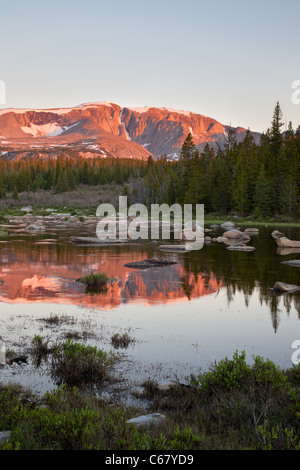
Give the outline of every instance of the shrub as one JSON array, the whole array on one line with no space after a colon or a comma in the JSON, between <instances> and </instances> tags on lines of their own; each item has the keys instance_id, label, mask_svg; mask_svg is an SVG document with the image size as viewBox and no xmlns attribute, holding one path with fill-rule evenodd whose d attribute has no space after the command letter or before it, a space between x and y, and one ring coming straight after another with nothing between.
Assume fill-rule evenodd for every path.
<instances>
[{"instance_id":1,"label":"shrub","mask_svg":"<svg viewBox=\"0 0 300 470\"><path fill-rule=\"evenodd\" d=\"M91 272L90 274L78 279L77 282L81 284L84 284L86 289L86 293L102 293L107 291L107 286L110 282L111 285L116 279L112 277L108 277L105 273L95 273Z\"/></svg>"},{"instance_id":2,"label":"shrub","mask_svg":"<svg viewBox=\"0 0 300 470\"><path fill-rule=\"evenodd\" d=\"M101 383L109 377L108 369L115 359L115 356L106 353L102 350L91 346L73 342L72 340L67 340L66 342L60 345L54 350L52 358L52 370L53 376L57 379L59 383L65 383L69 385L75 385L81 383L92 383L94 382Z\"/></svg>"}]
</instances>

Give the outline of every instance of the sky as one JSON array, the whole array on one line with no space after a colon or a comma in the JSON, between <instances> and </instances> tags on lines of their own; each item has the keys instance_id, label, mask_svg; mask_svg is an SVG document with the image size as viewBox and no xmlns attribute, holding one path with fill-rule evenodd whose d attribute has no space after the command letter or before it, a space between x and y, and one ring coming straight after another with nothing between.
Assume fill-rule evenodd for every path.
<instances>
[{"instance_id":1,"label":"sky","mask_svg":"<svg viewBox=\"0 0 300 470\"><path fill-rule=\"evenodd\" d=\"M225 125L240 126L261 132L270 126L276 102L280 103L286 125L291 121L295 129L300 125L300 105L292 102L292 83L300 78L300 65L298 55L300 43L300 0L253 0L249 1L239 0L115 0L0 0L0 80L6 85L6 102L0 108L40 108L73 107L85 102L106 101L129 107L151 106L193 111L216 119Z\"/></svg>"}]
</instances>

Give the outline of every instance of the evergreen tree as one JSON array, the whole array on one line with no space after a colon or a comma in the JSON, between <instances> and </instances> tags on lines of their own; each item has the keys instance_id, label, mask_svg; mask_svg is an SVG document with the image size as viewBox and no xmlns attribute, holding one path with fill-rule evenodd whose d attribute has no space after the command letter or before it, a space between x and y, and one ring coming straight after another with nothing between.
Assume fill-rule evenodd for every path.
<instances>
[{"instance_id":1,"label":"evergreen tree","mask_svg":"<svg viewBox=\"0 0 300 470\"><path fill-rule=\"evenodd\" d=\"M270 187L269 182L266 175L265 170L263 165L261 165L259 173L256 184L254 196L254 210L257 215L266 216L270 215L271 204L270 191Z\"/></svg>"}]
</instances>

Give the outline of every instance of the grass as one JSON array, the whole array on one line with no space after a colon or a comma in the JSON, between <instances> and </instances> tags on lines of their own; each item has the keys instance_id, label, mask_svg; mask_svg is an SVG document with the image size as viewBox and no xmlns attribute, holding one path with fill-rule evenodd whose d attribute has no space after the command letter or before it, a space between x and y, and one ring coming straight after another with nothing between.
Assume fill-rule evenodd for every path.
<instances>
[{"instance_id":1,"label":"grass","mask_svg":"<svg viewBox=\"0 0 300 470\"><path fill-rule=\"evenodd\" d=\"M112 365L116 358L112 353L108 354L101 349L88 345L84 345L80 343L74 342L70 338L53 350L52 361L52 374L59 384L66 384L69 386L94 383L99 384L110 378L109 368Z\"/></svg>"},{"instance_id":2,"label":"grass","mask_svg":"<svg viewBox=\"0 0 300 470\"><path fill-rule=\"evenodd\" d=\"M156 383L149 381L144 384L148 398L152 401L150 412L161 412L167 417L164 422L145 431L127 423L127 420L140 414L145 414L145 410L115 405L100 399L80 393L77 388L68 388L64 385L40 399L18 386L0 384L0 431L11 430L11 439L5 444L0 445L0 449L48 450L111 450L246 450L300 450L300 364L283 372L270 361L255 357L252 365L247 364L245 354L236 352L231 360L227 358L213 365L208 372L192 377L190 382L185 385L179 383L164 391L159 390ZM63 358L69 355L85 358L91 354L97 356L97 352L70 344L63 351ZM59 353L59 361L62 365L64 361Z\"/></svg>"},{"instance_id":3,"label":"grass","mask_svg":"<svg viewBox=\"0 0 300 470\"><path fill-rule=\"evenodd\" d=\"M134 338L130 337L128 334L128 333L121 334L117 333L118 334L114 334L111 338L111 343L115 349L123 348L124 349L128 348L130 344L134 343L135 342Z\"/></svg>"},{"instance_id":4,"label":"grass","mask_svg":"<svg viewBox=\"0 0 300 470\"><path fill-rule=\"evenodd\" d=\"M204 221L206 225L221 224L227 221L232 221L236 224L241 225L247 224L248 226L252 226L256 225L260 226L271 225L275 225L279 227L290 226L296 226L300 227L300 220L282 216L276 217L258 217L254 215L246 216L241 216L235 217L231 214L225 214L209 213L205 214Z\"/></svg>"},{"instance_id":5,"label":"grass","mask_svg":"<svg viewBox=\"0 0 300 470\"><path fill-rule=\"evenodd\" d=\"M97 293L95 294L106 292L108 284L111 284L116 281L116 279L112 277L108 277L105 273L95 273L91 272L90 274L78 279L77 282L81 284L85 285L86 293Z\"/></svg>"}]
</instances>

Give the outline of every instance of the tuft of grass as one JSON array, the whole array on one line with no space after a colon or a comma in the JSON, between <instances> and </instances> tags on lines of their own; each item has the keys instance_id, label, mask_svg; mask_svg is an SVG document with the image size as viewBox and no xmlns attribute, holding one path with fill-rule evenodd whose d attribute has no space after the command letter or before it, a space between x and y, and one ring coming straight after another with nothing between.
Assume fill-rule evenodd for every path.
<instances>
[{"instance_id":1,"label":"tuft of grass","mask_svg":"<svg viewBox=\"0 0 300 470\"><path fill-rule=\"evenodd\" d=\"M35 335L32 341L32 348L31 352L33 356L35 362L38 367L40 365L42 360L44 359L55 350L54 346L49 347L50 340L51 339L47 337L43 337L39 335Z\"/></svg>"},{"instance_id":2,"label":"tuft of grass","mask_svg":"<svg viewBox=\"0 0 300 470\"><path fill-rule=\"evenodd\" d=\"M117 280L113 277L109 277L106 273L95 273L91 272L90 274L80 278L76 281L79 283L85 285L86 293L102 293L107 291L107 288L108 284L111 284Z\"/></svg>"},{"instance_id":3,"label":"tuft of grass","mask_svg":"<svg viewBox=\"0 0 300 470\"><path fill-rule=\"evenodd\" d=\"M134 338L130 337L127 332L121 335L122 334L116 333L118 334L114 334L111 338L111 343L115 349L123 348L124 349L128 348L128 347L130 344L135 342Z\"/></svg>"}]
</instances>

